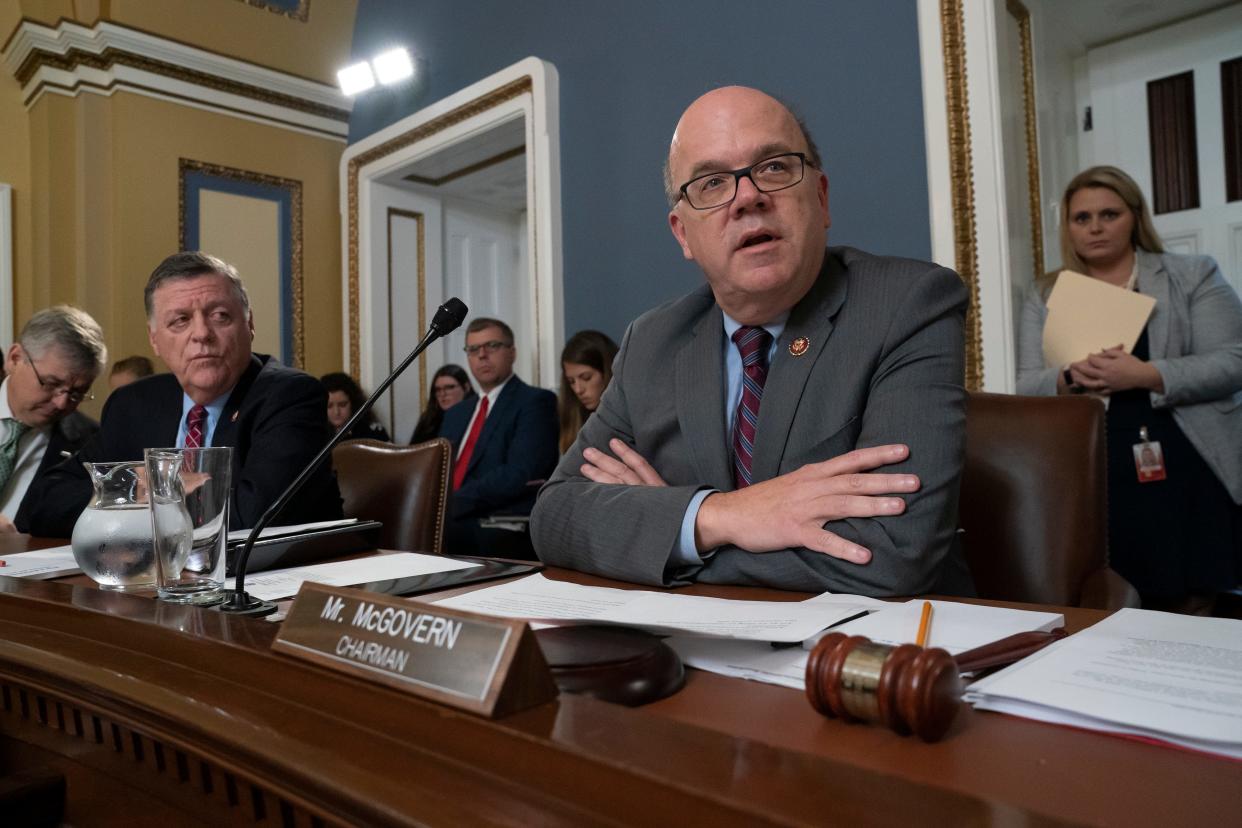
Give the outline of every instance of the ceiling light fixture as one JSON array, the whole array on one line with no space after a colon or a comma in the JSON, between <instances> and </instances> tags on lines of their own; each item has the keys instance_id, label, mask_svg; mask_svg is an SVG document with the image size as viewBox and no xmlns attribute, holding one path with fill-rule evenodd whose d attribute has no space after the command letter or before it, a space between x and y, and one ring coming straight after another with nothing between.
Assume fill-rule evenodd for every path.
<instances>
[{"instance_id":1,"label":"ceiling light fixture","mask_svg":"<svg viewBox=\"0 0 1242 828\"><path fill-rule=\"evenodd\" d=\"M405 48L396 48L377 55L371 62L380 83L386 85L392 85L413 76L414 68L409 54Z\"/></svg>"},{"instance_id":2,"label":"ceiling light fixture","mask_svg":"<svg viewBox=\"0 0 1242 828\"><path fill-rule=\"evenodd\" d=\"M354 96L375 86L375 79L370 66L367 62L363 61L344 68L337 73L338 82L343 93L348 96Z\"/></svg>"}]
</instances>

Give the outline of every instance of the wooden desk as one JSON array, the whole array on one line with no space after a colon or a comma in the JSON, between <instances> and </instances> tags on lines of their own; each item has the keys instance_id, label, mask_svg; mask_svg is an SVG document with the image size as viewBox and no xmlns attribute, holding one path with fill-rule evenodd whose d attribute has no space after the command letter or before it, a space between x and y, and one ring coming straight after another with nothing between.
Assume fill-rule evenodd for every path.
<instances>
[{"instance_id":1,"label":"wooden desk","mask_svg":"<svg viewBox=\"0 0 1242 828\"><path fill-rule=\"evenodd\" d=\"M930 746L877 728L823 720L796 691L692 671L682 693L644 708L629 709L574 696L491 723L269 652L276 625L68 584L0 579L0 768L45 765L65 772L69 780L69 821L77 825L249 821L396 824L901 824L1086 823L1132 825L1231 823L1242 800L1242 763L965 709L944 741ZM685 592L762 599L797 599L800 595L742 588L689 587ZM1101 612L1066 609L1070 629L1080 629L1104 617ZM551 572L552 577L617 586L582 574Z\"/></svg>"}]
</instances>

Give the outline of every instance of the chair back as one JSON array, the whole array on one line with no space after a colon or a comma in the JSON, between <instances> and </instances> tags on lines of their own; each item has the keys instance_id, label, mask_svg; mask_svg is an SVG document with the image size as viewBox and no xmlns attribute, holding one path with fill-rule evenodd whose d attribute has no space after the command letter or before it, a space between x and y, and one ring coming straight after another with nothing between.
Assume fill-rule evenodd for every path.
<instances>
[{"instance_id":1,"label":"chair back","mask_svg":"<svg viewBox=\"0 0 1242 828\"><path fill-rule=\"evenodd\" d=\"M1083 396L1031 397L972 392L968 398L966 452L959 511L963 548L980 598L1072 606L1137 606L1137 596L1131 586L1108 568L1105 410L1100 400Z\"/></svg>"},{"instance_id":2,"label":"chair back","mask_svg":"<svg viewBox=\"0 0 1242 828\"><path fill-rule=\"evenodd\" d=\"M368 439L346 440L333 449L333 461L347 517L381 521L380 545L386 549L442 554L452 445L442 437L433 440L409 446L400 446Z\"/></svg>"}]
</instances>

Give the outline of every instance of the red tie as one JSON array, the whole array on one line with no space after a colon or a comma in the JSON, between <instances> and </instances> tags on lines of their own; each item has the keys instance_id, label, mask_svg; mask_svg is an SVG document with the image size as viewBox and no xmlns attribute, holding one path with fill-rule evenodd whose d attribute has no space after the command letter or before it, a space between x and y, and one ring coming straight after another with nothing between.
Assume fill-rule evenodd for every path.
<instances>
[{"instance_id":1,"label":"red tie","mask_svg":"<svg viewBox=\"0 0 1242 828\"><path fill-rule=\"evenodd\" d=\"M488 396L483 396L479 404L477 413L472 424L469 434L455 466L453 476L453 491L458 490L462 484L474 449L480 434L488 412L489 400Z\"/></svg>"},{"instance_id":2,"label":"red tie","mask_svg":"<svg viewBox=\"0 0 1242 828\"><path fill-rule=\"evenodd\" d=\"M752 457L758 416L768 368L767 357L772 339L771 334L761 327L742 326L731 336L741 355L743 366L742 389L734 424L734 476L736 489L740 489L750 485L752 481Z\"/></svg>"},{"instance_id":3,"label":"red tie","mask_svg":"<svg viewBox=\"0 0 1242 828\"><path fill-rule=\"evenodd\" d=\"M184 448L203 448L207 415L205 407L197 404L189 410L187 417L187 428Z\"/></svg>"}]
</instances>

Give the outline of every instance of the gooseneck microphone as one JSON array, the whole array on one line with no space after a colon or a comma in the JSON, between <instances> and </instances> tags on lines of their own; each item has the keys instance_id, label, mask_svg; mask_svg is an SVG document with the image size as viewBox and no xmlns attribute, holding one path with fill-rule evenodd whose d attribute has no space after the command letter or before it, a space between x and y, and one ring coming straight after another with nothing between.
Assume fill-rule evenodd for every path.
<instances>
[{"instance_id":1,"label":"gooseneck microphone","mask_svg":"<svg viewBox=\"0 0 1242 828\"><path fill-rule=\"evenodd\" d=\"M217 607L223 612L259 616L271 614L278 609L274 603L255 598L245 593L244 584L250 551L263 529L267 527L301 488L332 450L361 418L365 417L378 399L423 351L434 341L450 333L459 327L468 313L468 307L457 298L451 298L438 308L425 336L405 359L378 387L348 421L263 514L250 533L237 560L234 590L225 590L225 601Z\"/></svg>"}]
</instances>

